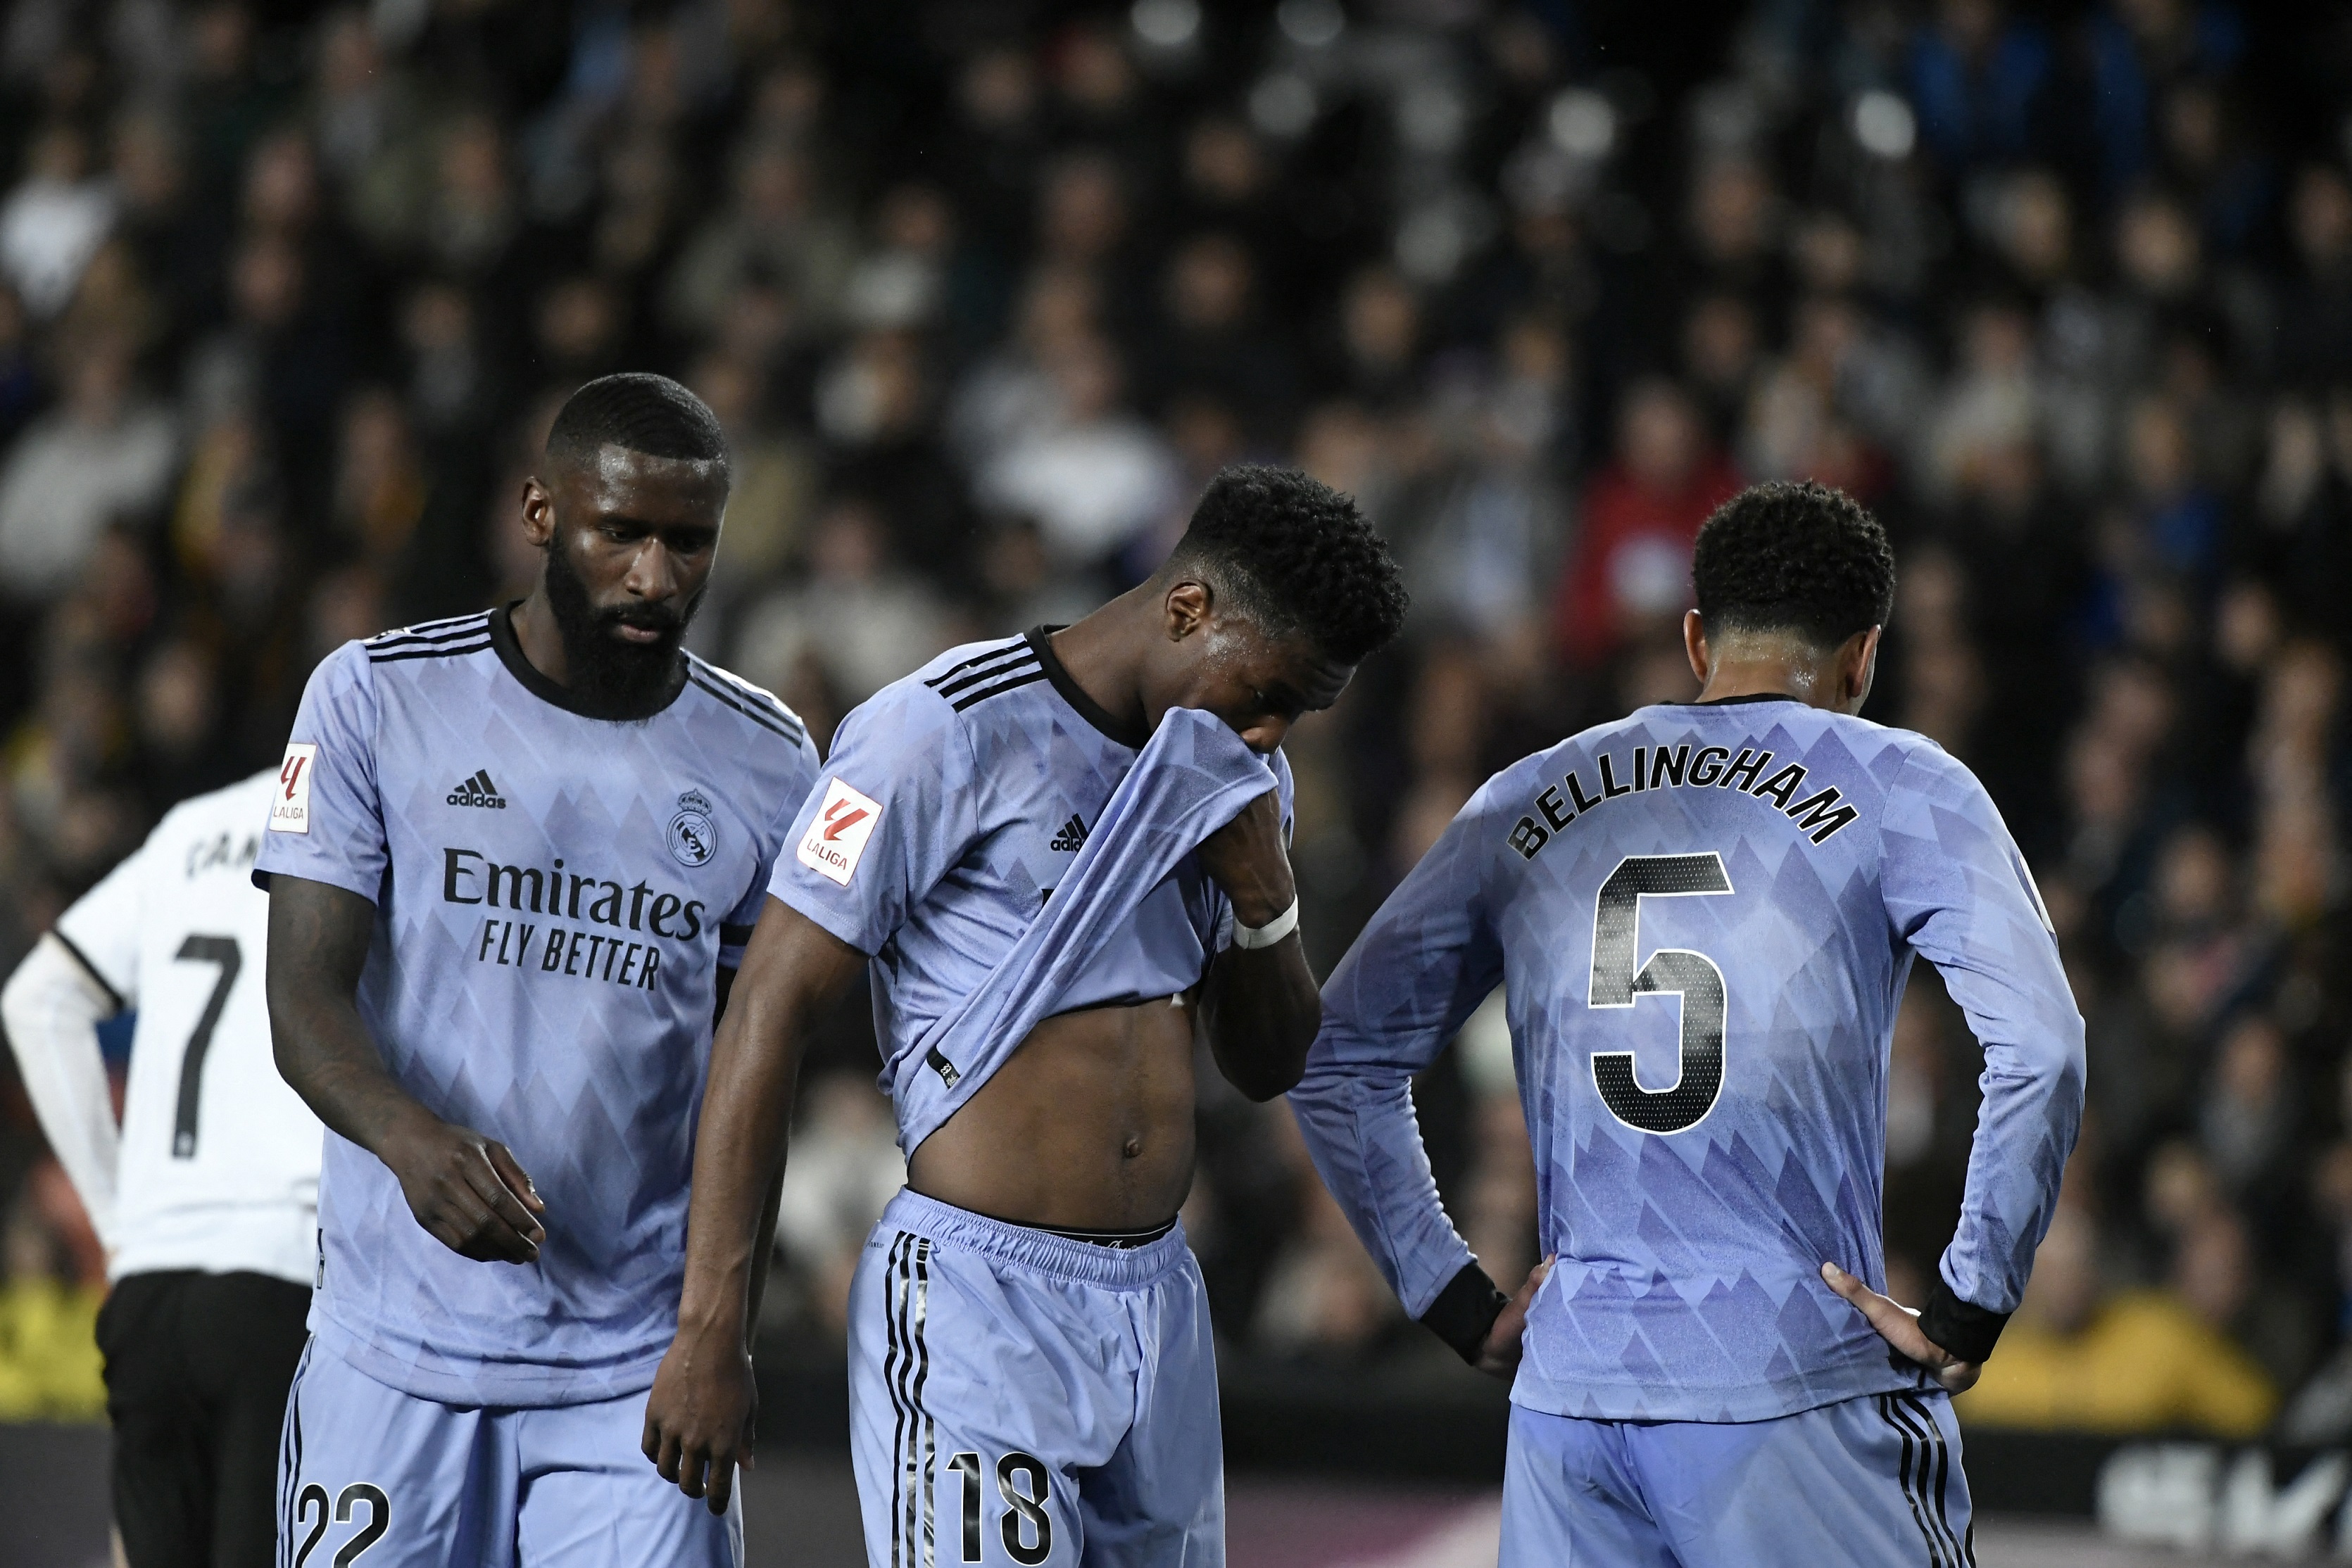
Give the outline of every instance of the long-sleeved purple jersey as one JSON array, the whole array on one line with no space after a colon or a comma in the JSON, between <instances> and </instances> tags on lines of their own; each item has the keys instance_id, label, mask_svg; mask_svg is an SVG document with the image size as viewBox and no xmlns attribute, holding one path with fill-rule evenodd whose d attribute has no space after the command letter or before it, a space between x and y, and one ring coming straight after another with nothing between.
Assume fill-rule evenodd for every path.
<instances>
[{"instance_id":1,"label":"long-sleeved purple jersey","mask_svg":"<svg viewBox=\"0 0 2352 1568\"><path fill-rule=\"evenodd\" d=\"M1921 1383L1817 1273L1830 1260L1884 1288L1881 1200L1890 1037L1913 956L1935 963L1986 1051L1982 1102L1959 1228L1940 1265L1948 1311L1992 1327L2017 1304L2077 1131L2084 1088L2083 1030L2037 890L1993 803L1966 768L1922 737L1778 697L1648 707L1527 758L1490 779L1377 915L1324 988L1324 1025L1292 1103L1319 1171L1410 1312L1427 1315L1474 1261L1440 1205L1414 1118L1409 1085L1500 982L1537 1169L1541 1249L1559 1260L1530 1312L1514 1401L1546 1413L1606 1418L1752 1421Z\"/></svg>"}]
</instances>

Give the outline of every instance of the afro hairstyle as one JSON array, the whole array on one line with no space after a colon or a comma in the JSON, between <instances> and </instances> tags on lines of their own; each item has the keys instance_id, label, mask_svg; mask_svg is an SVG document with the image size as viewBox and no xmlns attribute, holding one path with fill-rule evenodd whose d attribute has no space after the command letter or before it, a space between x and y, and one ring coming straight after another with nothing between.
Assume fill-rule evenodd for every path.
<instances>
[{"instance_id":1,"label":"afro hairstyle","mask_svg":"<svg viewBox=\"0 0 2352 1568\"><path fill-rule=\"evenodd\" d=\"M1350 498L1297 470L1242 464L1221 470L1208 486L1170 560L1170 569L1198 570L1246 619L1272 636L1302 636L1327 658L1352 665L1393 639L1402 626L1409 600L1397 564L1381 537Z\"/></svg>"},{"instance_id":2,"label":"afro hairstyle","mask_svg":"<svg viewBox=\"0 0 2352 1568\"><path fill-rule=\"evenodd\" d=\"M1709 632L1791 632L1817 649L1832 649L1856 633L1885 623L1892 611L1896 562L1886 535L1879 521L1846 493L1814 482L1772 482L1753 486L1727 501L1708 518L1696 538L1692 578L1698 611Z\"/></svg>"}]
</instances>

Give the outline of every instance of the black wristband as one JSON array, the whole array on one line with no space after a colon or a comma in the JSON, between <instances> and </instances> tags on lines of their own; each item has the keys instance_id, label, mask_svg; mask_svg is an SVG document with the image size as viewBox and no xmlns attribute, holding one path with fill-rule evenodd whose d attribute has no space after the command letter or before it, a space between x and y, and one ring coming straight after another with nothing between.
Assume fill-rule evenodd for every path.
<instances>
[{"instance_id":1,"label":"black wristband","mask_svg":"<svg viewBox=\"0 0 2352 1568\"><path fill-rule=\"evenodd\" d=\"M1476 1364L1494 1323L1509 1299L1474 1260L1456 1274L1419 1320L1460 1354L1466 1364Z\"/></svg>"},{"instance_id":2,"label":"black wristband","mask_svg":"<svg viewBox=\"0 0 2352 1568\"><path fill-rule=\"evenodd\" d=\"M2011 1314L1992 1312L1960 1299L1939 1275L1917 1320L1921 1331L1933 1344L1968 1363L1981 1363L1989 1357Z\"/></svg>"}]
</instances>

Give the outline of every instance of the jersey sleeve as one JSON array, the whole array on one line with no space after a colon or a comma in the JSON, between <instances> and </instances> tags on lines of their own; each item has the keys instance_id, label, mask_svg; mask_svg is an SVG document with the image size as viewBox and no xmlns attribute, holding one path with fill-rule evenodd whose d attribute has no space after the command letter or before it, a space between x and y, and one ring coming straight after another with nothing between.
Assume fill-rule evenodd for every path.
<instances>
[{"instance_id":1,"label":"jersey sleeve","mask_svg":"<svg viewBox=\"0 0 2352 1568\"><path fill-rule=\"evenodd\" d=\"M137 1007L140 989L140 942L159 829L141 847L124 859L58 917L53 933L109 994L117 1010Z\"/></svg>"},{"instance_id":2,"label":"jersey sleeve","mask_svg":"<svg viewBox=\"0 0 2352 1568\"><path fill-rule=\"evenodd\" d=\"M1318 1173L1407 1311L1473 1360L1501 1301L1442 1207L1415 1113L1410 1088L1503 977L1502 952L1488 905L1486 873L1498 836L1492 782L1464 808L1433 848L1381 906L1322 989L1323 1019L1301 1082L1287 1098Z\"/></svg>"},{"instance_id":3,"label":"jersey sleeve","mask_svg":"<svg viewBox=\"0 0 2352 1568\"><path fill-rule=\"evenodd\" d=\"M2048 917L2027 865L1987 793L1967 768L1939 750L1924 745L1911 754L1890 788L1882 825L1882 887L1887 914L1898 936L1936 967L1984 1051L1980 1108L1966 1178L1960 1220L1922 1315L1922 1329L1935 1343L1965 1360L1982 1360L2021 1297L2033 1255L2054 1211L2063 1169L2076 1139L2084 1096L2084 1025L2072 996Z\"/></svg>"},{"instance_id":4,"label":"jersey sleeve","mask_svg":"<svg viewBox=\"0 0 2352 1568\"><path fill-rule=\"evenodd\" d=\"M916 682L886 688L846 717L777 858L769 893L868 956L879 952L919 901L958 862L977 833L976 770L969 741L950 706Z\"/></svg>"},{"instance_id":5,"label":"jersey sleeve","mask_svg":"<svg viewBox=\"0 0 2352 1568\"><path fill-rule=\"evenodd\" d=\"M781 848L792 841L792 828L804 803L817 773L814 745L804 740L796 745L783 741L793 753L776 792L771 821L761 833L761 860L744 897L721 921L719 963L725 968L740 968L744 948L765 904Z\"/></svg>"},{"instance_id":6,"label":"jersey sleeve","mask_svg":"<svg viewBox=\"0 0 2352 1568\"><path fill-rule=\"evenodd\" d=\"M281 873L341 887L374 902L381 894L389 856L378 789L375 748L378 708L365 646L352 642L330 655L310 677L296 717L252 877L265 890L271 876Z\"/></svg>"}]
</instances>

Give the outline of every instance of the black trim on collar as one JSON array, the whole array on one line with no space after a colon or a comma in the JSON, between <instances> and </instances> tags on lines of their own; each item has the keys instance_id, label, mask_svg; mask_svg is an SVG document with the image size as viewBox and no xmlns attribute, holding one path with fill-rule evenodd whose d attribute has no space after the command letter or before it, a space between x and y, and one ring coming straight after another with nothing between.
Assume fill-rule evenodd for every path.
<instances>
[{"instance_id":1,"label":"black trim on collar","mask_svg":"<svg viewBox=\"0 0 2352 1568\"><path fill-rule=\"evenodd\" d=\"M1138 732L1114 716L1091 696L1072 677L1051 645L1051 634L1066 628L1056 625L1040 625L1024 633L1051 685L1070 706L1108 738L1131 749L1141 750L1150 741L1149 731Z\"/></svg>"},{"instance_id":2,"label":"black trim on collar","mask_svg":"<svg viewBox=\"0 0 2352 1568\"><path fill-rule=\"evenodd\" d=\"M503 665L531 695L555 707L582 717L608 722L640 722L656 716L673 705L688 685L688 664L682 650L677 656L676 673L671 689L657 706L645 712L601 711L583 703L578 694L547 677L531 664L522 651L511 624L512 603L494 609L488 619L492 645Z\"/></svg>"}]
</instances>

